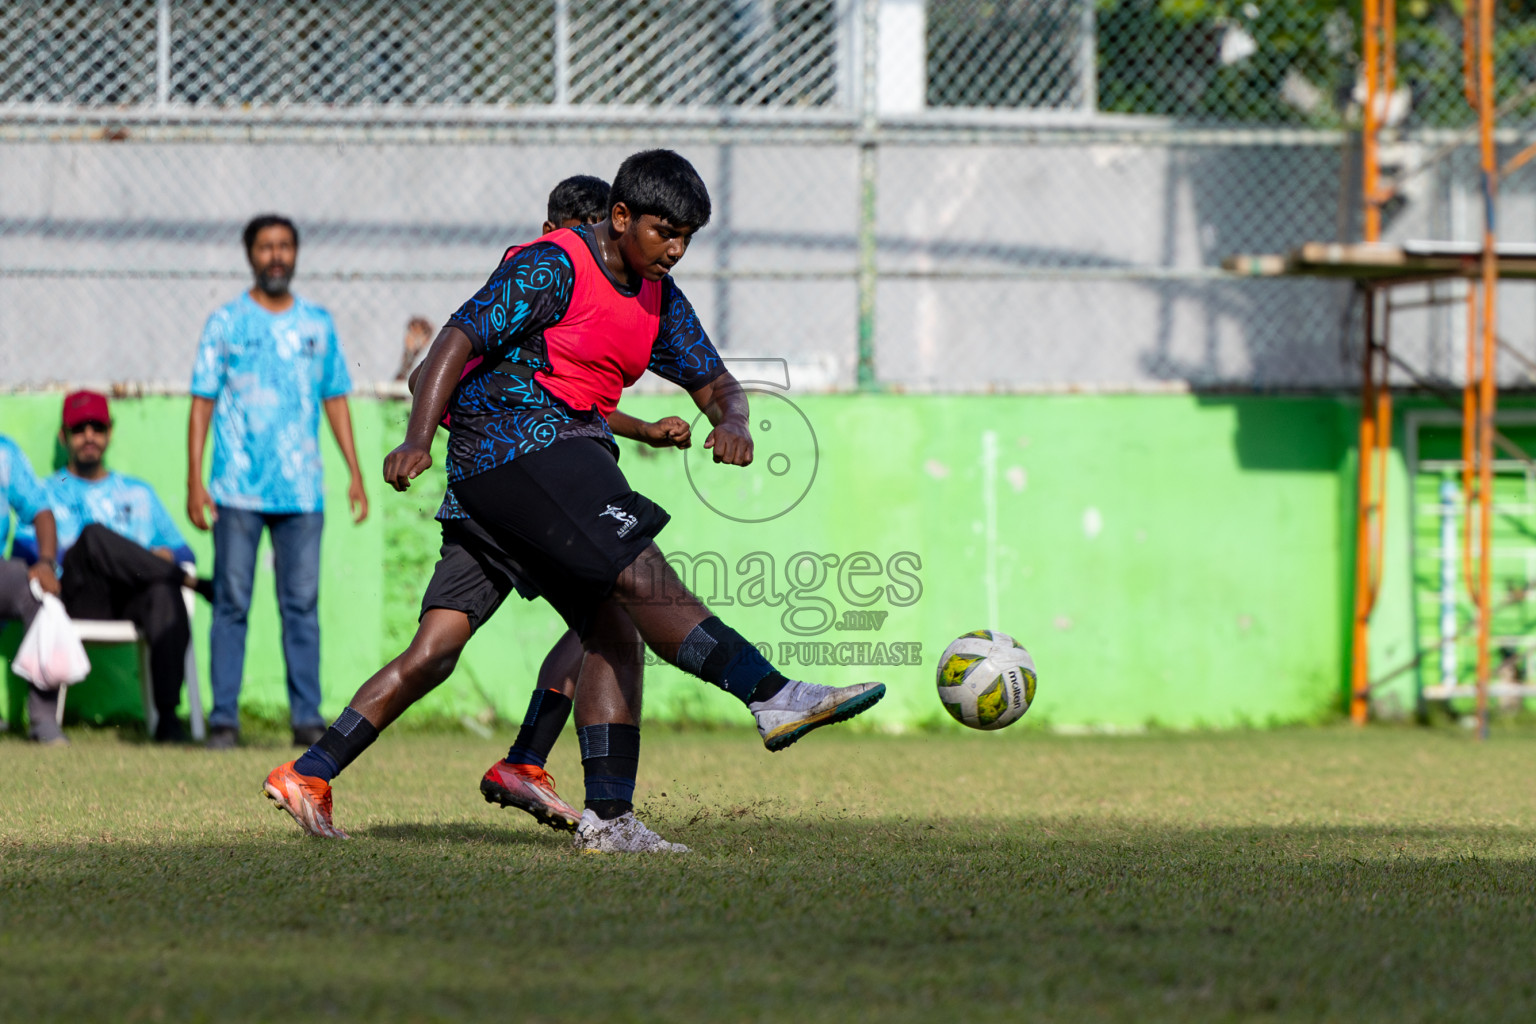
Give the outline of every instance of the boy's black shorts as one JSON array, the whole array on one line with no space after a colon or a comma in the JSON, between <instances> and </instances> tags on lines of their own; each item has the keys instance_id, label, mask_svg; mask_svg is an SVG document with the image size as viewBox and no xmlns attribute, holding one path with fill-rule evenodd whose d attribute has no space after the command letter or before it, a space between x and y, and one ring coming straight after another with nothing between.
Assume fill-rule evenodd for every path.
<instances>
[{"instance_id":1,"label":"boy's black shorts","mask_svg":"<svg viewBox=\"0 0 1536 1024\"><path fill-rule=\"evenodd\" d=\"M595 438L568 439L451 485L461 506L492 541L515 561L522 579L531 584L581 637L586 635L592 613L611 591L616 579L650 544L671 518L664 509L630 488L610 447Z\"/></svg>"},{"instance_id":2,"label":"boy's black shorts","mask_svg":"<svg viewBox=\"0 0 1536 1024\"><path fill-rule=\"evenodd\" d=\"M528 580L526 571L486 531L471 520L443 520L441 524L443 537L440 556L422 599L421 615L434 608L460 611L467 615L473 629L477 629L487 621L514 590L530 601L539 596L537 587Z\"/></svg>"}]
</instances>

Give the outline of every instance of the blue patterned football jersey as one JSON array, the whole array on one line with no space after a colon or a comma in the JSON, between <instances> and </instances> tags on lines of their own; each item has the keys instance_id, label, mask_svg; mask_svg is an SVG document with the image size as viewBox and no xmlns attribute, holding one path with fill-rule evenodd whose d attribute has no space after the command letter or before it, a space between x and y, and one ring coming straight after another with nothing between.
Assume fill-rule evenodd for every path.
<instances>
[{"instance_id":1,"label":"blue patterned football jersey","mask_svg":"<svg viewBox=\"0 0 1536 1024\"><path fill-rule=\"evenodd\" d=\"M276 315L262 308L245 292L240 297L211 314L202 333L191 383L192 394L216 401L212 420L213 452L209 491L216 504L269 513L303 513L323 509L322 464L318 433L323 401L348 394L352 384L329 312L295 295L292 308Z\"/></svg>"},{"instance_id":2,"label":"blue patterned football jersey","mask_svg":"<svg viewBox=\"0 0 1536 1024\"><path fill-rule=\"evenodd\" d=\"M481 289L447 321L470 337L475 354L484 357L481 365L460 381L448 405L451 421L447 466L450 486L438 519L466 518L453 496L452 482L476 475L571 437L593 437L614 445L607 422L596 409L574 409L544 388L537 377L564 372L548 362L543 332L568 317L576 271L568 254L555 243L543 241L528 245L500 264ZM724 372L724 366L682 290L668 277L663 283L661 324L646 368L688 390L697 390ZM582 226L571 230L591 248L591 229Z\"/></svg>"},{"instance_id":3,"label":"blue patterned football jersey","mask_svg":"<svg viewBox=\"0 0 1536 1024\"><path fill-rule=\"evenodd\" d=\"M10 535L12 511L16 514L19 536L23 527L30 531L32 521L39 512L48 508L47 496L27 457L10 438L0 436L0 552L3 552Z\"/></svg>"}]
</instances>

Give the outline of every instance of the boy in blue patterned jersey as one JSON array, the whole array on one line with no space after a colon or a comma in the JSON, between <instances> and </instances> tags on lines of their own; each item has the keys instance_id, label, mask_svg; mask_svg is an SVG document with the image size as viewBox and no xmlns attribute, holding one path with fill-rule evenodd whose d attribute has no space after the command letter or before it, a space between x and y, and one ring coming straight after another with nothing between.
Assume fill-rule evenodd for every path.
<instances>
[{"instance_id":1,"label":"boy in blue patterned jersey","mask_svg":"<svg viewBox=\"0 0 1536 1024\"><path fill-rule=\"evenodd\" d=\"M30 588L34 580L45 592L57 595L61 592L54 565L57 551L55 518L48 506L47 496L24 453L9 437L0 436L0 551L10 538L10 525L13 511L17 519L18 533L30 525L32 532L31 549L43 554L29 565L20 556L27 546L18 544L22 551L13 552L13 557L0 560L0 621L20 620L24 628L29 627L41 603ZM49 745L67 744L55 720L56 701L50 700L47 692L31 686L29 698L29 714L32 738ZM0 719L0 730L6 726Z\"/></svg>"},{"instance_id":2,"label":"boy in blue patterned jersey","mask_svg":"<svg viewBox=\"0 0 1536 1024\"><path fill-rule=\"evenodd\" d=\"M42 482L56 521L62 599L68 613L78 619L130 619L145 638L150 652L150 671L157 721L153 738L158 742L178 742L185 738L176 714L181 697L190 627L180 589L185 586L211 597L211 583L182 568L195 558L154 491L146 482L107 469L105 460L113 429L107 397L91 391L76 391L64 399L60 438L68 453L68 465ZM17 544L27 546L31 532L18 531ZM56 706L57 692L44 696L50 709ZM43 724L34 715L34 730ZM39 563L47 553L38 551Z\"/></svg>"},{"instance_id":3,"label":"boy in blue patterned jersey","mask_svg":"<svg viewBox=\"0 0 1536 1024\"><path fill-rule=\"evenodd\" d=\"M209 657L213 704L209 717L209 749L229 749L237 744L247 625L258 545L264 529L271 538L294 742L305 747L325 732L320 710L318 591L323 506L319 419L322 408L350 472L348 498L355 523L367 517L367 500L356 458L347 395L352 385L329 312L289 291L298 253L298 229L286 218L267 214L248 223L242 239L256 281L250 289L209 317L201 338L191 384L192 398L188 437L187 515L196 528L213 530L215 595ZM213 464L207 488L202 482L202 460L210 424L214 435Z\"/></svg>"},{"instance_id":4,"label":"boy in blue patterned jersey","mask_svg":"<svg viewBox=\"0 0 1536 1024\"><path fill-rule=\"evenodd\" d=\"M546 769L547 760L571 713L584 652L579 636L569 629L554 644L539 667L536 684L516 738L505 758L488 768L479 784L486 801L524 810L540 822L562 830L575 827L581 814L558 795L554 778ZM609 183L592 175L577 175L561 180L549 194L541 234L602 222L608 214ZM673 415L650 423L616 409L607 419L613 433L656 447L690 447L692 431L687 421ZM432 630L445 629L466 637L475 630L467 611L428 603L422 615L434 618ZM449 550L435 574L459 576L461 587L481 573L477 563L464 559L460 551ZM616 667L624 692L634 692L639 688L642 666L638 658ZM640 650L641 638L628 621L616 623L633 649ZM439 519L468 518L455 504L439 513ZM408 388L414 393L420 370L419 364L408 377ZM518 589L531 599L535 589L527 581ZM509 248L503 256L504 263L524 247L520 245ZM473 374L478 358L466 365L465 375Z\"/></svg>"},{"instance_id":5,"label":"boy in blue patterned jersey","mask_svg":"<svg viewBox=\"0 0 1536 1024\"><path fill-rule=\"evenodd\" d=\"M647 369L684 387L714 427L704 443L718 463L747 466L753 457L745 393L720 361L687 300L667 275L710 212L707 190L690 164L674 152L653 149L626 159L612 185L609 218L598 225L555 232L516 252L452 318L434 343L420 374L405 442L385 458L385 480L400 491L431 465L431 435L451 405L446 508L457 505L469 518L444 520L444 561L455 548L498 577L496 588L463 588L454 574L435 574L423 604L454 601L478 625L521 580L529 580L581 638L586 652L577 689L576 716L586 783L586 808L575 828L577 848L601 852L680 851L635 819L632 805L639 754L639 698L621 685L617 668L640 654L624 641L623 618L666 660L739 698L753 713L767 749L781 750L813 729L864 712L885 694L881 683L836 688L789 680L685 589L652 540L670 518L664 510L626 485L607 422L623 389ZM431 629L426 615L411 647L364 684L337 722L305 756L271 771L264 791L312 835L344 836L332 821L330 782L413 702L446 677L468 637ZM483 357L480 370L460 379L470 357Z\"/></svg>"}]
</instances>

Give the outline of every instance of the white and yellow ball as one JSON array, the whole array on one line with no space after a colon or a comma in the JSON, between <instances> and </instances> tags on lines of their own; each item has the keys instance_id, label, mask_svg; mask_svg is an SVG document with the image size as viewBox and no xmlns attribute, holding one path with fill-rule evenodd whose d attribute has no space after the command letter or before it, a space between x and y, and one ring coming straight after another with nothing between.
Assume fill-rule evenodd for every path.
<instances>
[{"instance_id":1,"label":"white and yellow ball","mask_svg":"<svg viewBox=\"0 0 1536 1024\"><path fill-rule=\"evenodd\" d=\"M1034 698L1036 686L1036 667L1028 651L1009 635L993 630L977 630L963 635L948 646L939 660L937 675L938 694L946 709L956 720L969 727L984 730L1000 729L1018 720L1028 709Z\"/></svg>"}]
</instances>

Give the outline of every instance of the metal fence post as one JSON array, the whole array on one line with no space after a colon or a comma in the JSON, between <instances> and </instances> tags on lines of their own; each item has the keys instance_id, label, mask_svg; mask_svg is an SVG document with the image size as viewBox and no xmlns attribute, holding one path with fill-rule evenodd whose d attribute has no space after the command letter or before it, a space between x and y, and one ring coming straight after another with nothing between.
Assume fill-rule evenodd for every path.
<instances>
[{"instance_id":1,"label":"metal fence post","mask_svg":"<svg viewBox=\"0 0 1536 1024\"><path fill-rule=\"evenodd\" d=\"M860 15L862 24L860 35L862 82L860 91L859 163L860 197L858 231L859 266L858 273L858 349L857 386L862 391L878 389L874 351L876 307L878 279L876 221L877 217L878 121L878 21L880 0L862 0Z\"/></svg>"},{"instance_id":2,"label":"metal fence post","mask_svg":"<svg viewBox=\"0 0 1536 1024\"><path fill-rule=\"evenodd\" d=\"M170 101L170 46L171 0L158 0L157 9L156 42L156 106L163 109L168 106Z\"/></svg>"},{"instance_id":3,"label":"metal fence post","mask_svg":"<svg viewBox=\"0 0 1536 1024\"><path fill-rule=\"evenodd\" d=\"M1096 0L1081 0L1080 25L1080 48L1079 52L1081 104L1085 113L1097 112L1098 100Z\"/></svg>"},{"instance_id":4,"label":"metal fence post","mask_svg":"<svg viewBox=\"0 0 1536 1024\"><path fill-rule=\"evenodd\" d=\"M569 50L570 25L569 0L556 0L554 10L554 105L564 106L569 104L570 55Z\"/></svg>"}]
</instances>

